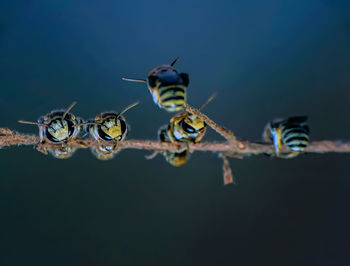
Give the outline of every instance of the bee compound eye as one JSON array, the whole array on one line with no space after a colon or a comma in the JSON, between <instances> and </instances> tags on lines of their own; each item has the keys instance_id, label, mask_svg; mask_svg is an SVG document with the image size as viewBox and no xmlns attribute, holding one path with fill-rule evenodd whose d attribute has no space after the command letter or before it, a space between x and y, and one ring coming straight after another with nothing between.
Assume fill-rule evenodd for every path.
<instances>
[{"instance_id":1,"label":"bee compound eye","mask_svg":"<svg viewBox=\"0 0 350 266\"><path fill-rule=\"evenodd\" d=\"M119 118L119 120L118 118L121 128L121 138L122 138L124 134L125 134L127 130L127 126L125 121L124 120Z\"/></svg>"},{"instance_id":2,"label":"bee compound eye","mask_svg":"<svg viewBox=\"0 0 350 266\"><path fill-rule=\"evenodd\" d=\"M148 85L153 88L154 87L156 86L156 82L158 78L159 77L153 76L155 75L150 75L148 78Z\"/></svg>"},{"instance_id":3,"label":"bee compound eye","mask_svg":"<svg viewBox=\"0 0 350 266\"><path fill-rule=\"evenodd\" d=\"M50 133L48 128L47 127L43 130L45 130L45 135L47 138L48 139L53 142L58 142L60 141L56 138Z\"/></svg>"},{"instance_id":4,"label":"bee compound eye","mask_svg":"<svg viewBox=\"0 0 350 266\"><path fill-rule=\"evenodd\" d=\"M180 124L182 128L185 132L190 133L190 134L195 132L196 130L191 126L184 121L184 120L185 119L181 120Z\"/></svg>"},{"instance_id":5,"label":"bee compound eye","mask_svg":"<svg viewBox=\"0 0 350 266\"><path fill-rule=\"evenodd\" d=\"M102 126L100 125L98 125L98 134L100 138L104 140L109 141L110 141L114 139L109 135L105 133L102 129Z\"/></svg>"}]
</instances>

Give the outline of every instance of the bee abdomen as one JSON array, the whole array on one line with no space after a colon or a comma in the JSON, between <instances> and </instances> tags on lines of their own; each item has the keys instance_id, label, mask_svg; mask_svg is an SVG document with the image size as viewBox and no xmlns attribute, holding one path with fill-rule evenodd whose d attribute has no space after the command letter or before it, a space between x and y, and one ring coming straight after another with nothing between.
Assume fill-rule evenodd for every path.
<instances>
[{"instance_id":1,"label":"bee abdomen","mask_svg":"<svg viewBox=\"0 0 350 266\"><path fill-rule=\"evenodd\" d=\"M184 95L185 93L185 87L173 86L164 86L159 88L159 93L160 97L164 96L166 94L177 95L175 94Z\"/></svg>"},{"instance_id":2,"label":"bee abdomen","mask_svg":"<svg viewBox=\"0 0 350 266\"><path fill-rule=\"evenodd\" d=\"M302 128L292 128L285 130L282 134L282 139L285 144L289 146L291 150L296 151L303 151L307 146L309 142L309 138L308 131Z\"/></svg>"},{"instance_id":3,"label":"bee abdomen","mask_svg":"<svg viewBox=\"0 0 350 266\"><path fill-rule=\"evenodd\" d=\"M160 104L166 109L170 111L176 111L181 110L185 107L186 101L186 87L182 85L170 85L166 86L160 86L159 89Z\"/></svg>"}]
</instances>

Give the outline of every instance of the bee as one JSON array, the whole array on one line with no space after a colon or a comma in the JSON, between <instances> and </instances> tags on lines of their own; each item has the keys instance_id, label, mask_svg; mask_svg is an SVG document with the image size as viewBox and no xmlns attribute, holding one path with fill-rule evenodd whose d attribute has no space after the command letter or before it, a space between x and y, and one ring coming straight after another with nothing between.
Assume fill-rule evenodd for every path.
<instances>
[{"instance_id":1,"label":"bee","mask_svg":"<svg viewBox=\"0 0 350 266\"><path fill-rule=\"evenodd\" d=\"M58 149L49 150L49 153L55 157L55 158L62 159L67 159L71 157L76 150L76 148L71 147L67 145L57 148Z\"/></svg>"},{"instance_id":2,"label":"bee","mask_svg":"<svg viewBox=\"0 0 350 266\"><path fill-rule=\"evenodd\" d=\"M176 115L170 119L170 125L168 131L169 138L173 141L177 141L191 143L197 143L201 141L204 136L206 132L206 123L199 117L191 113L187 112L183 112ZM217 96L214 94L199 108L200 111L211 101Z\"/></svg>"},{"instance_id":3,"label":"bee","mask_svg":"<svg viewBox=\"0 0 350 266\"><path fill-rule=\"evenodd\" d=\"M117 141L122 141L126 137L128 129L125 118L122 116L124 113L138 104L138 102L135 102L127 107L119 113L113 112L105 112L100 114L95 117L94 121L88 122L88 130L91 136L96 140L104 142L96 148L92 148L92 152L98 159L105 160L112 159L118 151L116 143L106 144L106 142Z\"/></svg>"},{"instance_id":4,"label":"bee","mask_svg":"<svg viewBox=\"0 0 350 266\"><path fill-rule=\"evenodd\" d=\"M166 151L162 152L163 156L165 157L166 161L172 165L177 167L182 165L186 163L188 160L190 156L190 154L186 148L182 148L184 149L180 149L175 152ZM169 136L168 135L169 126L167 125L163 125L158 131L158 139L163 142L172 142Z\"/></svg>"},{"instance_id":5,"label":"bee","mask_svg":"<svg viewBox=\"0 0 350 266\"><path fill-rule=\"evenodd\" d=\"M81 120L70 113L71 109L77 104L74 102L65 110L55 110L50 113L40 117L37 122L32 122L20 120L17 122L24 124L38 125L39 129L40 143L48 142L62 144L62 146L58 148L53 150L48 150L52 155L57 158L63 159L71 157L76 149L69 146L69 141L75 138L79 135L81 123Z\"/></svg>"},{"instance_id":6,"label":"bee","mask_svg":"<svg viewBox=\"0 0 350 266\"><path fill-rule=\"evenodd\" d=\"M170 112L174 112L182 110L185 108L187 95L187 88L189 84L189 78L188 74L182 73L178 73L173 67L179 58L177 58L169 65L165 65L159 66L153 69L148 75L147 80L143 79L123 78L122 79L127 81L147 83L148 88L153 98L154 103L160 107Z\"/></svg>"},{"instance_id":7,"label":"bee","mask_svg":"<svg viewBox=\"0 0 350 266\"><path fill-rule=\"evenodd\" d=\"M306 124L307 118L306 116L297 116L293 117L290 117L286 119L277 119L267 124L264 131L263 136L264 141L267 142L272 141L274 145L275 149L275 153L277 157L287 158L291 158L296 156L301 153L305 150L309 143L309 136L310 130L308 125ZM280 155L280 149L282 144L286 145L290 148L291 152L285 155L286 154Z\"/></svg>"}]
</instances>

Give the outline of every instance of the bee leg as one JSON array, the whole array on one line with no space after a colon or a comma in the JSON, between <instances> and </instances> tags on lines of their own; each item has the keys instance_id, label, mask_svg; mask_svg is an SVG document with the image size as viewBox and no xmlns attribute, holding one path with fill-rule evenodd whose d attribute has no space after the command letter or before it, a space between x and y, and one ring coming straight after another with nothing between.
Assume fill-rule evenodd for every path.
<instances>
[{"instance_id":1,"label":"bee leg","mask_svg":"<svg viewBox=\"0 0 350 266\"><path fill-rule=\"evenodd\" d=\"M298 156L298 155L301 153L297 151L293 151L287 154L283 154L279 155L279 158L288 159L294 158Z\"/></svg>"},{"instance_id":2,"label":"bee leg","mask_svg":"<svg viewBox=\"0 0 350 266\"><path fill-rule=\"evenodd\" d=\"M194 152L191 150L190 143L186 142L186 150L190 153Z\"/></svg>"},{"instance_id":3,"label":"bee leg","mask_svg":"<svg viewBox=\"0 0 350 266\"><path fill-rule=\"evenodd\" d=\"M45 145L45 141L40 141L35 147L36 150L46 155L48 155L48 150L45 146L44 143Z\"/></svg>"},{"instance_id":4,"label":"bee leg","mask_svg":"<svg viewBox=\"0 0 350 266\"><path fill-rule=\"evenodd\" d=\"M81 140L77 139L75 140L76 142L80 147L87 148L89 147L89 144L85 142L83 141L85 140Z\"/></svg>"},{"instance_id":5,"label":"bee leg","mask_svg":"<svg viewBox=\"0 0 350 266\"><path fill-rule=\"evenodd\" d=\"M111 151L113 153L114 153L118 152L119 148L118 149L118 144L116 143L114 144L113 145Z\"/></svg>"}]
</instances>

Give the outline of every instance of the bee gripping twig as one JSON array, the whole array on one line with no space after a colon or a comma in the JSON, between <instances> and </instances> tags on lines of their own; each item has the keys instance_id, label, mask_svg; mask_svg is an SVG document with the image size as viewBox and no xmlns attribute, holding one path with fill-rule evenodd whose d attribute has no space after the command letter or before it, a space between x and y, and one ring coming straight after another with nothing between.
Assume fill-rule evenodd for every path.
<instances>
[{"instance_id":1,"label":"bee gripping twig","mask_svg":"<svg viewBox=\"0 0 350 266\"><path fill-rule=\"evenodd\" d=\"M238 158L245 156L257 155L274 152L274 147L272 144L262 143L257 143L241 140L237 142L237 146L234 150L228 142L202 142L195 144L189 144L190 151L200 151L223 152L226 157ZM41 148L39 149L45 148L46 150L55 149L62 147L62 144L49 143L49 142L40 143L39 137L35 135L20 134L7 128L0 128L0 146L32 145ZM112 143L118 145L118 149L133 149L165 151L175 151L181 148L186 148L186 143L172 143L148 140L131 140L133 139ZM350 153L350 142L324 140L311 142L306 149L304 153L327 153L331 152L342 153ZM74 148L79 148L98 147L101 143L101 142L91 138L81 139L77 138L69 141L68 145ZM282 147L281 152L288 152L288 147Z\"/></svg>"},{"instance_id":2,"label":"bee gripping twig","mask_svg":"<svg viewBox=\"0 0 350 266\"><path fill-rule=\"evenodd\" d=\"M237 147L237 142L238 142L233 132L223 127L218 125L212 120L207 116L205 115L195 108L187 104L186 107L186 111L195 115L199 117L208 125L214 130L221 135L229 142L232 147L232 150L235 150Z\"/></svg>"}]
</instances>

